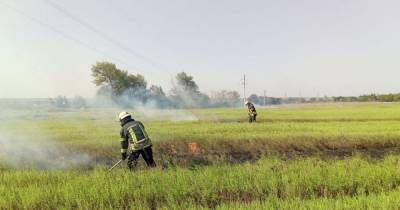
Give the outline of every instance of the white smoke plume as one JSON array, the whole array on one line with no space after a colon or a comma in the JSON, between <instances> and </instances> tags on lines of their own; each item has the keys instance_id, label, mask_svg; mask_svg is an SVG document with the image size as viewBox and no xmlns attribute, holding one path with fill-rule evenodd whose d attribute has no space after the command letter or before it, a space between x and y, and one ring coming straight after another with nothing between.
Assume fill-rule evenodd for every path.
<instances>
[{"instance_id":1,"label":"white smoke plume","mask_svg":"<svg viewBox=\"0 0 400 210\"><path fill-rule=\"evenodd\" d=\"M143 103L135 105L134 111L141 115L147 119L152 120L169 121L173 122L188 121L197 121L199 120L195 115L191 113L187 110L179 109L160 109L158 108L156 103L154 102L148 101L148 102L144 104Z\"/></svg>"},{"instance_id":2,"label":"white smoke plume","mask_svg":"<svg viewBox=\"0 0 400 210\"><path fill-rule=\"evenodd\" d=\"M128 109L133 109L133 115L138 116L145 118L146 120L178 122L183 121L197 121L199 120L197 116L193 114L188 110L182 109L160 108L164 106L159 101L153 100L147 100L146 102L142 102L140 99L130 98L124 95L119 98L120 100L118 105L109 98L102 97L97 99L93 106L102 107L108 107L117 108L123 111L127 107L133 107Z\"/></svg>"},{"instance_id":3,"label":"white smoke plume","mask_svg":"<svg viewBox=\"0 0 400 210\"><path fill-rule=\"evenodd\" d=\"M8 135L0 134L0 165L20 169L26 169L30 168L48 170L54 170L65 169L87 165L91 159L89 155L77 152L70 151L64 148L60 145L55 144L43 138L31 137L24 136L19 134L15 135Z\"/></svg>"},{"instance_id":4,"label":"white smoke plume","mask_svg":"<svg viewBox=\"0 0 400 210\"><path fill-rule=\"evenodd\" d=\"M188 121L198 121L198 118L194 115L184 110L177 110L167 109L169 110L163 109L154 109L142 107L136 107L134 111L135 111L146 118L147 119L152 120L169 121L173 122Z\"/></svg>"}]
</instances>

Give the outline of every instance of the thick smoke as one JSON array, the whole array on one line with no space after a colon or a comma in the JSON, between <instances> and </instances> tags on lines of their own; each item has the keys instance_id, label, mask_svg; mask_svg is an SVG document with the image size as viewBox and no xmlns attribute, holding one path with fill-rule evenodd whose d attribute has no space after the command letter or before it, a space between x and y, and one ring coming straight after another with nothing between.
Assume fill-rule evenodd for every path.
<instances>
[{"instance_id":1,"label":"thick smoke","mask_svg":"<svg viewBox=\"0 0 400 210\"><path fill-rule=\"evenodd\" d=\"M20 134L14 135L8 135L0 134L0 163L9 167L24 169L31 168L49 170L66 169L74 167L77 167L89 164L91 157L86 154L70 151L60 146L42 138L21 136Z\"/></svg>"}]
</instances>

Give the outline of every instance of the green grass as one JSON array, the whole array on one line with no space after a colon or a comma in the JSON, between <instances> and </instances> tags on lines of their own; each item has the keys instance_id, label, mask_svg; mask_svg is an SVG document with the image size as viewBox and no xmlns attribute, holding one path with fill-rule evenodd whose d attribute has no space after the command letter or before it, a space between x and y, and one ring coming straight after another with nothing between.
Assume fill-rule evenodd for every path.
<instances>
[{"instance_id":1,"label":"green grass","mask_svg":"<svg viewBox=\"0 0 400 210\"><path fill-rule=\"evenodd\" d=\"M400 122L400 104L342 104L281 108L259 109L259 124L246 124L246 109L213 109L180 111L178 115L188 114L197 117L200 121L178 122L166 121L174 116L173 111L168 115L162 115L161 120L154 114L148 118L139 111L133 111L136 118L143 121L153 141L158 152L167 151L170 146L179 153L185 153L185 142L198 142L204 155L219 153L258 151L262 155L269 153L288 153L299 151L306 153L317 153L321 151L334 150L375 149L398 148L400 144L400 130L398 126ZM32 111L13 113L8 113L8 120L0 121L0 131L12 135L19 136L20 128L24 128L24 134L30 137L45 138L72 148L98 155L112 157L119 148L119 124L115 121L115 117L119 110L91 110L83 112L60 112Z\"/></svg>"},{"instance_id":2,"label":"green grass","mask_svg":"<svg viewBox=\"0 0 400 210\"><path fill-rule=\"evenodd\" d=\"M396 156L389 156L380 161L367 160L357 157L351 159L322 161L316 158L310 158L285 161L274 159L264 159L253 164L212 166L191 170L179 168L165 171L157 169L132 172L120 169L110 173L101 168L89 171L66 171L54 172L29 170L23 171L10 170L1 172L0 181L0 194L2 198L0 202L0 208L29 209L77 208L90 209L129 208L147 208L153 206L170 208L205 207L229 206L233 203L251 203L261 201L263 206L270 206L271 202L278 206L294 207L304 203L310 206L326 205L336 200L344 200L350 205L361 207L365 204L358 199L370 196L384 197L387 193L395 195L399 195L400 177L400 158Z\"/></svg>"},{"instance_id":3,"label":"green grass","mask_svg":"<svg viewBox=\"0 0 400 210\"><path fill-rule=\"evenodd\" d=\"M236 209L241 210L254 209L258 210L265 209L322 209L326 210L330 209L351 210L366 210L364 209L373 210L380 209L384 210L391 209L398 209L400 205L400 190L390 191L392 192L378 194L364 195L353 197L346 196L333 199L329 198L325 199L316 199L304 200L300 199L286 200L284 201L276 199L272 199L265 201L260 202L244 203L240 202L223 204L217 207L216 209L222 209L220 210L231 209Z\"/></svg>"},{"instance_id":4,"label":"green grass","mask_svg":"<svg viewBox=\"0 0 400 210\"><path fill-rule=\"evenodd\" d=\"M208 208L231 209L396 209L400 204L400 128L400 103L355 103L283 107L259 109L259 122L251 125L246 122L247 113L245 109L208 109L160 112L152 110L151 114L133 110L135 117L144 123L154 143L155 156L159 163L162 154L178 166L166 170L156 169L131 172L120 168L109 174L103 161L92 169L74 169L49 171L0 167L0 209L105 209L116 208L145 209L153 207L171 209L191 209ZM119 109L79 111L52 111L42 110L18 111L0 110L0 137L14 136L16 141L22 139L43 139L73 151L81 151L97 157L119 159L119 123L114 120ZM200 149L200 155L189 155L186 146L187 142L198 142ZM186 115L198 121L176 121L175 114L181 119ZM372 154L379 153L381 158L365 157L365 150Z\"/></svg>"}]
</instances>

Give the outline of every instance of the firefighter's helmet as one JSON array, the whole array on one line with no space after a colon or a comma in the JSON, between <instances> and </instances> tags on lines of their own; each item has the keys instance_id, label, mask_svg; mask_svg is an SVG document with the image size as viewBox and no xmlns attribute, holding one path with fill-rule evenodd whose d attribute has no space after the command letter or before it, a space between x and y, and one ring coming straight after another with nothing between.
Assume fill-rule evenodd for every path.
<instances>
[{"instance_id":1,"label":"firefighter's helmet","mask_svg":"<svg viewBox=\"0 0 400 210\"><path fill-rule=\"evenodd\" d=\"M119 116L119 120L121 121L129 117L131 117L131 114L125 111L124 111L120 113Z\"/></svg>"}]
</instances>

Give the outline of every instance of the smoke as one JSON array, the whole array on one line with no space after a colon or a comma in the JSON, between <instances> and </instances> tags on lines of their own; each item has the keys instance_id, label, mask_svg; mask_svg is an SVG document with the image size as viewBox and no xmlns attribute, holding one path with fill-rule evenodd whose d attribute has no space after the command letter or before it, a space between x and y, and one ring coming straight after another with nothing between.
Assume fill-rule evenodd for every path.
<instances>
[{"instance_id":1,"label":"smoke","mask_svg":"<svg viewBox=\"0 0 400 210\"><path fill-rule=\"evenodd\" d=\"M147 120L162 121L169 121L173 122L188 121L199 121L198 117L191 113L189 110L172 108L170 100L163 100L163 98L148 98L145 102L141 98L133 97L127 94L124 94L113 100L113 99L105 97L100 97L96 98L96 102L91 105L99 107L111 107L121 109L125 109L129 108L134 110L134 114L135 116L139 115Z\"/></svg>"},{"instance_id":2,"label":"smoke","mask_svg":"<svg viewBox=\"0 0 400 210\"><path fill-rule=\"evenodd\" d=\"M136 109L134 110L139 114L150 120L178 122L183 121L197 121L199 120L196 116L185 110L164 109L155 109L150 107L142 106L134 108Z\"/></svg>"},{"instance_id":3,"label":"smoke","mask_svg":"<svg viewBox=\"0 0 400 210\"><path fill-rule=\"evenodd\" d=\"M157 120L176 122L185 121L197 121L199 120L196 116L191 114L186 111L182 110L169 110L151 109L137 108L136 110L148 119Z\"/></svg>"},{"instance_id":4,"label":"smoke","mask_svg":"<svg viewBox=\"0 0 400 210\"><path fill-rule=\"evenodd\" d=\"M34 169L53 170L65 169L87 165L88 165L91 159L89 155L68 150L61 146L53 143L43 138L31 137L24 136L19 134L15 135L6 135L2 134L0 137L0 163L9 167L21 169L34 168Z\"/></svg>"},{"instance_id":5,"label":"smoke","mask_svg":"<svg viewBox=\"0 0 400 210\"><path fill-rule=\"evenodd\" d=\"M140 106L145 107L149 105L153 108L163 109L180 108L197 108L220 107L235 107L239 105L241 101L240 94L236 91L230 91L224 90L213 92L215 93L210 96L199 91L197 85L192 81L181 81L182 84L173 84L173 87L167 96L161 87L152 85L149 89L142 87L138 88L136 87L128 88L122 92L114 90L112 87L106 85L99 88L97 92L97 98L98 102L109 106L113 104L125 107L136 107ZM187 78L191 80L191 77Z\"/></svg>"},{"instance_id":6,"label":"smoke","mask_svg":"<svg viewBox=\"0 0 400 210\"><path fill-rule=\"evenodd\" d=\"M169 121L173 122L188 121L198 121L198 118L187 110L179 109L160 109L160 104L159 106L158 101L153 100L149 100L144 103L137 101L133 107L134 107L134 112L144 118L148 120L161 121Z\"/></svg>"}]
</instances>

